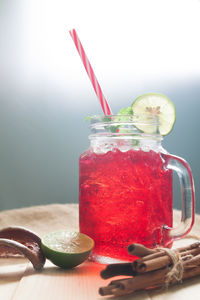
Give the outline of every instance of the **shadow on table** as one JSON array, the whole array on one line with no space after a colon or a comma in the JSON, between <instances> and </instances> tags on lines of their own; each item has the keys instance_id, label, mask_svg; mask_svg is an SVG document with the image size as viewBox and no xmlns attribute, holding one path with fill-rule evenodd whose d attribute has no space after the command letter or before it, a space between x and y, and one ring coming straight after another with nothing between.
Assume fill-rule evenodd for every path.
<instances>
[{"instance_id":1,"label":"shadow on table","mask_svg":"<svg viewBox=\"0 0 200 300\"><path fill-rule=\"evenodd\" d=\"M0 284L2 283L1 280L4 279L9 279L9 281L19 281L19 280L23 275L26 269L28 261L28 259L24 258L0 258Z\"/></svg>"}]
</instances>

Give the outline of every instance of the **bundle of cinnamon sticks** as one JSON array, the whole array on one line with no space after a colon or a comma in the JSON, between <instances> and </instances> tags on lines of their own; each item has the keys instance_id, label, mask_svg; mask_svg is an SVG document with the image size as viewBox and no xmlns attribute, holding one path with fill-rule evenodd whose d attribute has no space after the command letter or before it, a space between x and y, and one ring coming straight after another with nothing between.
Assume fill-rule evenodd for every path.
<instances>
[{"instance_id":1,"label":"bundle of cinnamon sticks","mask_svg":"<svg viewBox=\"0 0 200 300\"><path fill-rule=\"evenodd\" d=\"M129 254L140 257L139 258L129 263L120 263L107 265L105 269L101 271L101 277L105 279L121 275L127 276L124 278L111 281L109 285L99 289L99 294L103 296L109 295L120 296L130 294L136 291L155 288L168 286L170 284L174 284L186 279L200 275L200 241L187 246L173 250L170 250L165 248L153 249L146 248L145 246L138 244L133 244L128 247Z\"/></svg>"}]
</instances>

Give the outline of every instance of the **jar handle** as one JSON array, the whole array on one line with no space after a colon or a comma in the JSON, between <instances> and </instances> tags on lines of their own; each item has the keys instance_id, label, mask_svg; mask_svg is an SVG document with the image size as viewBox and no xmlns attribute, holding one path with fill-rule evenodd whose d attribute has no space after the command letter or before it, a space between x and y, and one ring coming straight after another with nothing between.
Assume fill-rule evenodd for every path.
<instances>
[{"instance_id":1,"label":"jar handle","mask_svg":"<svg viewBox=\"0 0 200 300\"><path fill-rule=\"evenodd\" d=\"M169 154L161 154L164 161L164 168L170 169L176 172L178 176L180 184L182 200L182 209L181 222L178 227L174 228L170 228L167 226L163 226L169 231L169 235L172 241L185 236L191 229L194 223L195 211L195 194L194 183L192 173L190 167L186 161L180 157Z\"/></svg>"}]
</instances>

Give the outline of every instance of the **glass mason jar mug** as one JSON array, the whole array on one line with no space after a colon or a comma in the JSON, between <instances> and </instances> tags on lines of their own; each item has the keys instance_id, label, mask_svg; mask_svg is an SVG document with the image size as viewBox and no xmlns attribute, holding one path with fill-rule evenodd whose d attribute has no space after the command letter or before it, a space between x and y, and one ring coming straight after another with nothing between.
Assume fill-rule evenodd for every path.
<instances>
[{"instance_id":1,"label":"glass mason jar mug","mask_svg":"<svg viewBox=\"0 0 200 300\"><path fill-rule=\"evenodd\" d=\"M117 260L130 260L134 258L127 253L127 246L133 243L140 243L150 248L158 246L170 247L175 239L182 237L191 230L194 220L194 187L192 175L190 168L186 161L179 157L170 154L162 147L161 142L163 138L158 132L158 127L154 118L147 122L136 116L95 116L90 119L91 134L89 138L91 142L90 148L80 156L79 165L79 218L80 232L84 233L94 239L95 247L91 259L104 263L113 262ZM182 200L182 215L179 227L173 228L173 170L178 174L180 184ZM150 134L145 133L145 127L152 130Z\"/></svg>"}]
</instances>

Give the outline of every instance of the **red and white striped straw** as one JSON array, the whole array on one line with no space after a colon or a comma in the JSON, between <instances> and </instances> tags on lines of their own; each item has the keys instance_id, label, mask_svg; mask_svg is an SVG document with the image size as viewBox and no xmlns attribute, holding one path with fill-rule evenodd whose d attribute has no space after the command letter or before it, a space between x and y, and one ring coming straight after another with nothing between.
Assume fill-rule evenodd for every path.
<instances>
[{"instance_id":1,"label":"red and white striped straw","mask_svg":"<svg viewBox=\"0 0 200 300\"><path fill-rule=\"evenodd\" d=\"M81 43L80 39L79 39L75 29L73 29L69 31L72 38L74 42L78 52L80 56L86 71L92 84L96 94L99 100L103 111L105 115L111 115L112 113L108 103L104 96L100 86L94 72L92 67L87 57L83 47Z\"/></svg>"}]
</instances>

